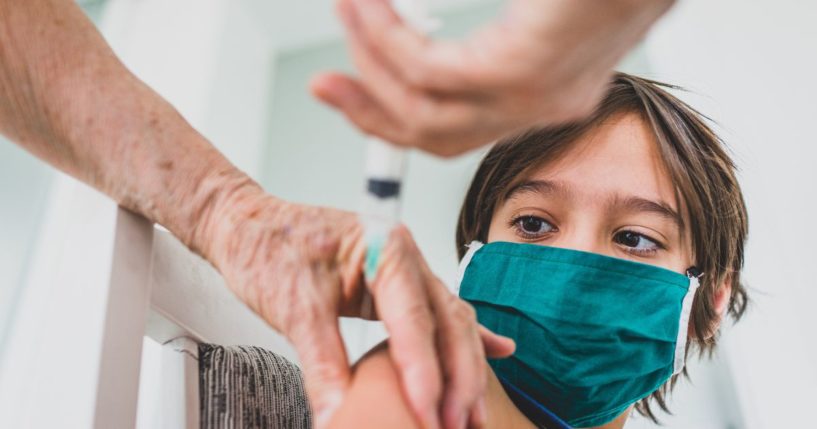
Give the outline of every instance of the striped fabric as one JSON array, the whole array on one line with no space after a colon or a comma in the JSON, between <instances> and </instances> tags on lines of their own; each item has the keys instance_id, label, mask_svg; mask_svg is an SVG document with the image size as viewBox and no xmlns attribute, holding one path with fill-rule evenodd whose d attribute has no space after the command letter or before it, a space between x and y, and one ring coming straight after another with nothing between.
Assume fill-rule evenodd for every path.
<instances>
[{"instance_id":1,"label":"striped fabric","mask_svg":"<svg viewBox=\"0 0 817 429\"><path fill-rule=\"evenodd\" d=\"M311 413L300 369L296 365L273 353L257 347L236 346L228 347L200 343L199 350L201 429L253 428L279 428L306 429L311 428Z\"/></svg>"}]
</instances>

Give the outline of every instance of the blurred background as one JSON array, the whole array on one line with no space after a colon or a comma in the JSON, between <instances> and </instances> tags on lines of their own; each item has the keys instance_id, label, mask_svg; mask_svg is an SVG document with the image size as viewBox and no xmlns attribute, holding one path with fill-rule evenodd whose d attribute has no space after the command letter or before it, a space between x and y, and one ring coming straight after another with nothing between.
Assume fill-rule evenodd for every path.
<instances>
[{"instance_id":1,"label":"blurred background","mask_svg":"<svg viewBox=\"0 0 817 429\"><path fill-rule=\"evenodd\" d=\"M684 0L677 4L620 66L621 70L683 86L689 91L676 94L716 121L717 128L734 153L751 217L745 276L753 301L746 318L736 325L726 324L719 349L711 359L690 362L690 380L680 382L670 402L673 415L660 415L665 427L713 429L810 426L811 404L817 397L817 310L817 276L811 271L817 261L817 229L812 226L817 207L817 142L811 129L817 115L817 3L783 0L777 2ZM310 97L306 83L316 72L328 69L352 70L331 0L102 0L79 1L129 68L171 102L204 135L273 194L293 201L357 210L363 190L364 137L339 116ZM0 142L0 360L3 342L14 333L15 314L33 266L28 263L37 247L49 244L38 234L48 207L50 185L57 173L9 142ZM447 161L412 152L405 184L403 217L434 271L450 286L454 282L457 265L453 232L462 197L483 151ZM497 1L433 0L435 13L444 23L438 37L459 36L497 15L503 4ZM161 426L150 381L159 375L155 361L156 345L145 343L139 427ZM384 334L378 326L346 321L342 322L351 356L357 357ZM654 427L647 419L633 418L626 428Z\"/></svg>"}]
</instances>

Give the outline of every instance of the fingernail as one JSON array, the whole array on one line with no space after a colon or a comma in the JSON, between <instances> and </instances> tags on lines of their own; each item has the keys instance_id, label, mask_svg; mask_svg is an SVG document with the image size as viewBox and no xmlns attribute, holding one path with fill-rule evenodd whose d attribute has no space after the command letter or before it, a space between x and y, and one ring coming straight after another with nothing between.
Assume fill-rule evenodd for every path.
<instances>
[{"instance_id":1,"label":"fingernail","mask_svg":"<svg viewBox=\"0 0 817 429\"><path fill-rule=\"evenodd\" d=\"M465 412L461 412L458 417L456 421L457 421L457 425L456 428L459 429L465 429L466 427L467 416Z\"/></svg>"},{"instance_id":2,"label":"fingernail","mask_svg":"<svg viewBox=\"0 0 817 429\"><path fill-rule=\"evenodd\" d=\"M511 338L504 336L500 335L496 335L502 348L507 349L508 349L512 352L516 349L516 345L515 341Z\"/></svg>"},{"instance_id":3,"label":"fingernail","mask_svg":"<svg viewBox=\"0 0 817 429\"><path fill-rule=\"evenodd\" d=\"M516 344L514 339L507 337L503 337L505 340L508 347L511 351L511 352L515 351L516 347Z\"/></svg>"},{"instance_id":4,"label":"fingernail","mask_svg":"<svg viewBox=\"0 0 817 429\"><path fill-rule=\"evenodd\" d=\"M428 429L440 429L440 416L436 411L432 410L426 417L426 422L425 427Z\"/></svg>"},{"instance_id":5,"label":"fingernail","mask_svg":"<svg viewBox=\"0 0 817 429\"><path fill-rule=\"evenodd\" d=\"M340 17L344 24L348 27L354 27L356 22L355 21L356 7L354 2L348 1L340 4L338 8L338 13Z\"/></svg>"},{"instance_id":6,"label":"fingernail","mask_svg":"<svg viewBox=\"0 0 817 429\"><path fill-rule=\"evenodd\" d=\"M487 407L484 396L477 401L475 410L476 414L476 424L481 427L484 427L487 423Z\"/></svg>"},{"instance_id":7,"label":"fingernail","mask_svg":"<svg viewBox=\"0 0 817 429\"><path fill-rule=\"evenodd\" d=\"M342 109L342 99L338 96L337 91L333 88L322 88L324 87L318 89L316 93L319 99L320 99L331 106L336 109Z\"/></svg>"},{"instance_id":8,"label":"fingernail","mask_svg":"<svg viewBox=\"0 0 817 429\"><path fill-rule=\"evenodd\" d=\"M343 85L338 85L336 89L336 93L338 97L342 104L350 104L356 106L363 104L365 99L360 92L360 88L352 86L349 82L343 82Z\"/></svg>"},{"instance_id":9,"label":"fingernail","mask_svg":"<svg viewBox=\"0 0 817 429\"><path fill-rule=\"evenodd\" d=\"M315 419L316 427L327 427L332 418L341 405L343 398L342 392L338 391L336 392L329 393L321 395L321 404L320 409L316 411Z\"/></svg>"},{"instance_id":10,"label":"fingernail","mask_svg":"<svg viewBox=\"0 0 817 429\"><path fill-rule=\"evenodd\" d=\"M380 22L387 20L390 16L389 5L381 0L366 0L364 7L358 9L358 12L362 14L368 20L374 20Z\"/></svg>"}]
</instances>

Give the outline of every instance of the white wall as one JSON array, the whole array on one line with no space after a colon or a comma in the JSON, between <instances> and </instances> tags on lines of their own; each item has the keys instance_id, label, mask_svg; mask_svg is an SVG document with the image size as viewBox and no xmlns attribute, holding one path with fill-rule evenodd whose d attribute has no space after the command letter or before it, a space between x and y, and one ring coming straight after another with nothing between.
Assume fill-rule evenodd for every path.
<instances>
[{"instance_id":1,"label":"white wall","mask_svg":"<svg viewBox=\"0 0 817 429\"><path fill-rule=\"evenodd\" d=\"M30 256L34 252L33 244L36 240L53 175L49 168L41 163L25 151L0 137L0 363L3 358L6 342L16 314L17 304L22 293L22 284Z\"/></svg>"},{"instance_id":2,"label":"white wall","mask_svg":"<svg viewBox=\"0 0 817 429\"><path fill-rule=\"evenodd\" d=\"M49 199L50 191L55 174L52 169L23 150L0 136L0 364L3 361L6 343L13 327L18 311L18 304L24 292L23 284L39 235L39 231ZM104 0L80 0L78 2L90 17L95 20L102 8Z\"/></svg>"},{"instance_id":3,"label":"white wall","mask_svg":"<svg viewBox=\"0 0 817 429\"><path fill-rule=\"evenodd\" d=\"M648 43L648 56L657 75L690 88L700 95L690 94L689 99L719 121L742 169L741 180L750 214L750 239L747 251L745 278L754 301L747 317L725 339L749 428L801 427L812 419L811 404L817 396L817 371L814 365L817 355L814 330L817 326L817 314L812 308L817 298L817 282L813 273L814 263L817 259L817 231L813 227L813 215L817 209L815 198L817 145L810 128L816 116L817 77L817 5L811 2L788 0L772 2L687 0L680 2L672 14L656 29Z\"/></svg>"}]
</instances>

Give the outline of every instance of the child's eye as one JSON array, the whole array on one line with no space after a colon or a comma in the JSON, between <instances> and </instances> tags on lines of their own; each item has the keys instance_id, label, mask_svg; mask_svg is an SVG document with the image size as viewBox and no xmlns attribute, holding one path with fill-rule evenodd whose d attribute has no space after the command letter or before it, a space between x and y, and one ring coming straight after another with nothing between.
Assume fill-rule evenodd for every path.
<instances>
[{"instance_id":1,"label":"child's eye","mask_svg":"<svg viewBox=\"0 0 817 429\"><path fill-rule=\"evenodd\" d=\"M627 251L639 254L652 254L663 247L656 241L645 235L631 231L621 231L614 236L614 242L619 244L628 248Z\"/></svg>"},{"instance_id":2,"label":"child's eye","mask_svg":"<svg viewBox=\"0 0 817 429\"><path fill-rule=\"evenodd\" d=\"M515 218L512 223L517 232L525 238L530 239L537 238L548 233L555 231L555 227L545 220L539 217L527 215Z\"/></svg>"}]
</instances>

